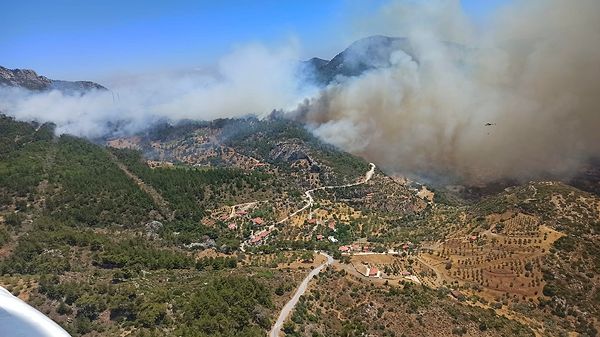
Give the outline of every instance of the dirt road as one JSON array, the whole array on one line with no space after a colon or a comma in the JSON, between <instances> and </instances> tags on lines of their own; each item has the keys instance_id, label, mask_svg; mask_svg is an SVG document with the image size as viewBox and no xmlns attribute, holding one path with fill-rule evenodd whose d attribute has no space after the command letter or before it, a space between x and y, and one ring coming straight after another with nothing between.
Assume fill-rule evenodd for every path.
<instances>
[{"instance_id":1,"label":"dirt road","mask_svg":"<svg viewBox=\"0 0 600 337\"><path fill-rule=\"evenodd\" d=\"M269 334L270 337L278 337L282 327L286 319L294 309L300 298L305 292L311 279L316 275L321 272L321 270L327 266L331 265L334 261L333 257L327 254L321 252L320 254L326 257L327 261L313 269L301 283L297 289L293 296L285 305L279 315L277 320L273 326Z\"/></svg>"},{"instance_id":2,"label":"dirt road","mask_svg":"<svg viewBox=\"0 0 600 337\"><path fill-rule=\"evenodd\" d=\"M351 187L360 185L364 184L370 180L374 174L376 166L372 163L369 163L370 167L369 171L366 172L364 179L358 182L342 185L324 186L312 189L305 191L305 204L303 207L292 213L285 218L279 221L278 224L283 223L288 220L292 217L312 206L314 202L312 195L313 192L321 190L334 189Z\"/></svg>"},{"instance_id":3,"label":"dirt road","mask_svg":"<svg viewBox=\"0 0 600 337\"><path fill-rule=\"evenodd\" d=\"M311 193L315 191L329 189L345 188L350 187L356 186L364 184L370 180L374 174L376 166L372 163L369 163L370 169L366 172L364 177L361 181L347 184L343 185L331 186L325 186L317 188L312 189L305 191L305 205L301 208L297 210L275 224L270 225L266 230L270 232L274 230L276 226L285 222L292 217L305 210L313 205L314 201L313 197ZM245 252L245 248L248 243L252 238L252 236L247 240L243 241L240 245L239 249L243 252Z\"/></svg>"},{"instance_id":4,"label":"dirt road","mask_svg":"<svg viewBox=\"0 0 600 337\"><path fill-rule=\"evenodd\" d=\"M168 220L173 220L174 216L174 212L170 210L168 202L164 199L160 193L152 186L146 183L140 178L129 170L126 165L119 161L119 159L109 150L106 151L109 156L118 167L122 171L139 186L139 188L149 196L153 201L164 218Z\"/></svg>"}]
</instances>

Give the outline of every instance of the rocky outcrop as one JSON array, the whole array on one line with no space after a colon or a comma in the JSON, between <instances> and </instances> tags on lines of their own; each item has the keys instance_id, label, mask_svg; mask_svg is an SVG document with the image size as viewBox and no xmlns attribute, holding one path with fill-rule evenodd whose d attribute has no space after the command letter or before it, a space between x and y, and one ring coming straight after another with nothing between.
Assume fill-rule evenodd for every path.
<instances>
[{"instance_id":1,"label":"rocky outcrop","mask_svg":"<svg viewBox=\"0 0 600 337\"><path fill-rule=\"evenodd\" d=\"M72 81L52 80L44 76L38 75L35 71L27 69L10 69L0 66L0 86L17 87L33 91L58 90L68 94L80 93L84 93L91 90L107 90L106 88L99 84L89 81Z\"/></svg>"},{"instance_id":2,"label":"rocky outcrop","mask_svg":"<svg viewBox=\"0 0 600 337\"><path fill-rule=\"evenodd\" d=\"M277 161L281 161L285 162L290 163L301 160L306 160L311 166L314 162L312 158L311 158L305 145L299 142L289 141L284 141L277 144L275 148L270 152L270 156L273 160Z\"/></svg>"},{"instance_id":3,"label":"rocky outcrop","mask_svg":"<svg viewBox=\"0 0 600 337\"><path fill-rule=\"evenodd\" d=\"M39 91L40 90L46 90L50 88L52 84L51 80L43 76L39 76L36 72L32 70L22 69L16 69L12 70L0 66L0 84L5 86L18 87L26 88L26 89Z\"/></svg>"},{"instance_id":4,"label":"rocky outcrop","mask_svg":"<svg viewBox=\"0 0 600 337\"><path fill-rule=\"evenodd\" d=\"M53 80L50 89L53 89L69 93L78 92L84 92L92 90L108 90L104 87L94 82L88 81L71 81Z\"/></svg>"}]
</instances>

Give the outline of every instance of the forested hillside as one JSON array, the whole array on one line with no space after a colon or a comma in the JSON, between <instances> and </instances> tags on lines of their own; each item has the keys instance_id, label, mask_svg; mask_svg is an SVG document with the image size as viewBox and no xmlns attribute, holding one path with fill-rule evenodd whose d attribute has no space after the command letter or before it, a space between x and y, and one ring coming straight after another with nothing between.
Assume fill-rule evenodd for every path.
<instances>
[{"instance_id":1,"label":"forested hillside","mask_svg":"<svg viewBox=\"0 0 600 337\"><path fill-rule=\"evenodd\" d=\"M399 330L420 334L435 326L440 335L553 336L575 331L586 337L596 335L599 297L598 231L600 203L598 196L559 182L531 182L468 198L439 186L435 190L400 177L392 177L368 163L314 138L301 124L276 118L266 120L246 119L159 126L130 137L108 140L108 146L68 135L56 136L52 124L25 123L0 117L0 284L62 325L74 336L263 336L308 270L324 262L314 249L330 253L336 260L301 299L283 329L287 336L350 336L366 334L397 336Z\"/></svg>"}]
</instances>

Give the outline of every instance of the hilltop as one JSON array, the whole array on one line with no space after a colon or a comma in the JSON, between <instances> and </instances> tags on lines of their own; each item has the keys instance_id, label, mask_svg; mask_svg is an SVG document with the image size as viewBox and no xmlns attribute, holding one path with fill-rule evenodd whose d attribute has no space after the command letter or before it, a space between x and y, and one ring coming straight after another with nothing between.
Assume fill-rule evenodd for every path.
<instances>
[{"instance_id":1,"label":"hilltop","mask_svg":"<svg viewBox=\"0 0 600 337\"><path fill-rule=\"evenodd\" d=\"M409 58L416 63L420 63L418 47L415 42L405 37L393 37L378 35L363 38L356 41L351 44L344 50L337 54L330 60L321 59L316 57L303 62L303 68L307 73L308 80L321 85L325 85L338 82L344 78L359 76L365 72L371 70L391 67L395 61L394 59L403 55ZM440 43L446 51L456 59L458 59L467 52L466 48L460 45L447 42Z\"/></svg>"},{"instance_id":2,"label":"hilltop","mask_svg":"<svg viewBox=\"0 0 600 337\"><path fill-rule=\"evenodd\" d=\"M38 75L35 71L27 69L8 69L0 66L0 85L22 88L33 91L37 91L58 90L67 93L80 93L92 90L107 90L106 88L99 84L89 81L73 81L53 80L43 76Z\"/></svg>"}]
</instances>

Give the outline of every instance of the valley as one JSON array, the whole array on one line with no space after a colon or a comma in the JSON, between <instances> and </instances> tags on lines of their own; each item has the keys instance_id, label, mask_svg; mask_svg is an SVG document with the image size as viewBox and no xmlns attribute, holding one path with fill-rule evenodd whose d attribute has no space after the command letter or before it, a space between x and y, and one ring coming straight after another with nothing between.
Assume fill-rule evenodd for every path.
<instances>
[{"instance_id":1,"label":"valley","mask_svg":"<svg viewBox=\"0 0 600 337\"><path fill-rule=\"evenodd\" d=\"M99 145L69 136L54 137L50 124L40 128L2 117L2 183L0 284L54 320L74 336L175 334L189 337L218 330L223 335L262 336L268 331L279 336L413 335L435 330L435 336L466 335L507 336L551 336L575 332L592 336L597 326L599 283L597 272L599 254L587 253L598 249L597 227L600 219L600 197L560 182L534 182L510 187L473 201L462 201L437 187L424 194L423 188L388 176L374 165L319 142L294 122L282 120L234 120L202 125L167 126L147 134ZM231 126L243 133L220 138ZM228 151L212 152L226 142ZM232 311L231 302L244 311Z\"/></svg>"}]
</instances>

